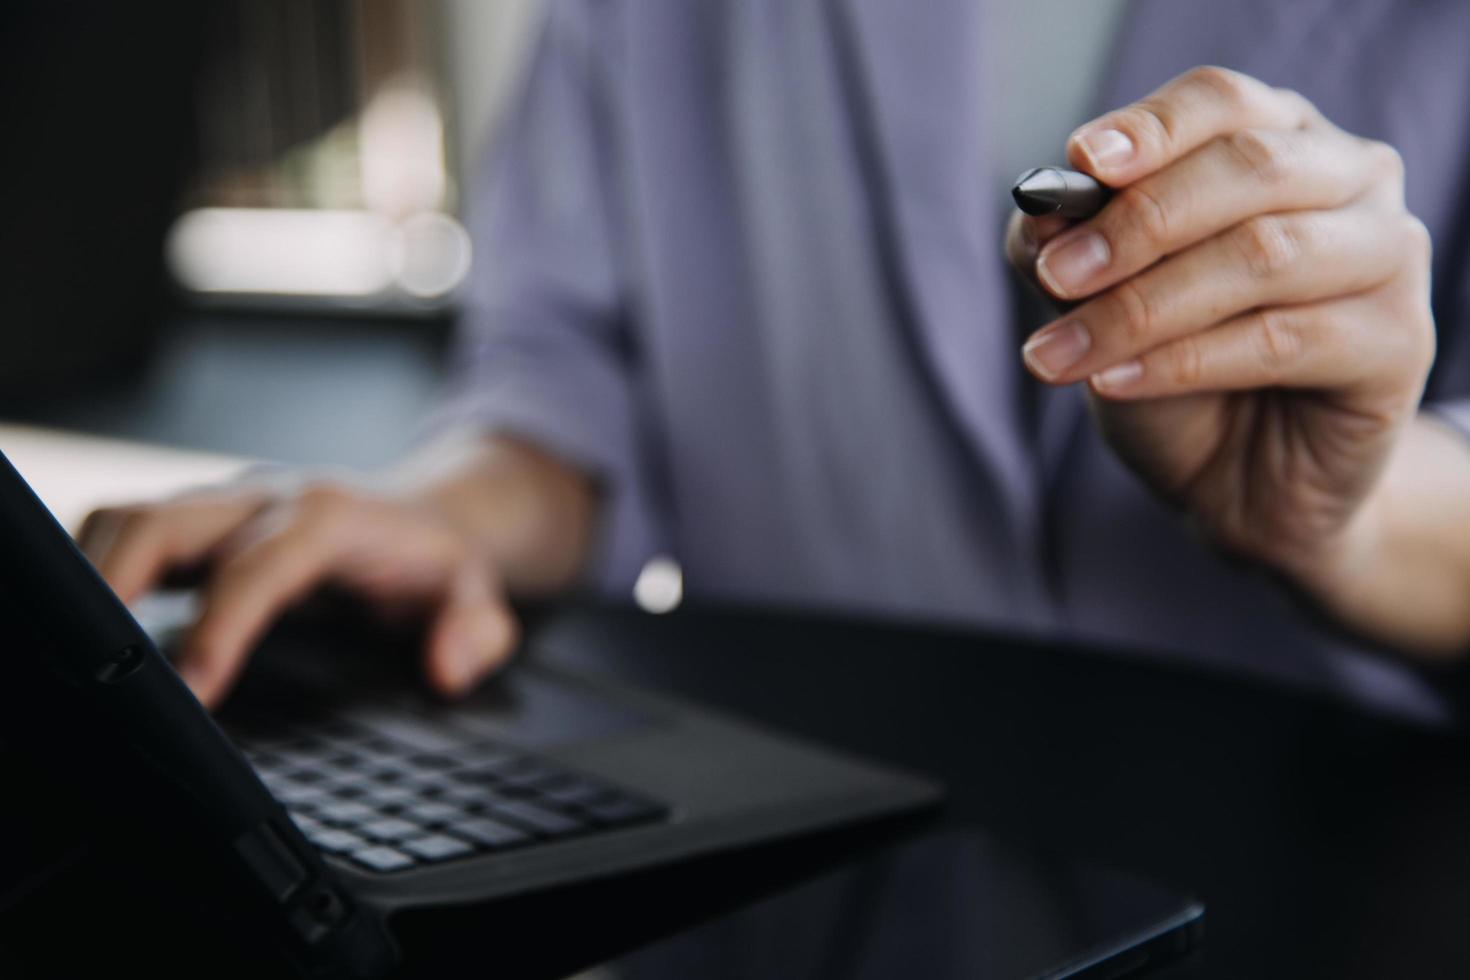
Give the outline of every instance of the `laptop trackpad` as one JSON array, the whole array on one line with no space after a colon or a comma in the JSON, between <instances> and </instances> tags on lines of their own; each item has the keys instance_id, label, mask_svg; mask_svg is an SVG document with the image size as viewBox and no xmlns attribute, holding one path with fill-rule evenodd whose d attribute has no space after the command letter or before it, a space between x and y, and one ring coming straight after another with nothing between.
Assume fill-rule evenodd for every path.
<instances>
[{"instance_id":1,"label":"laptop trackpad","mask_svg":"<svg viewBox=\"0 0 1470 980\"><path fill-rule=\"evenodd\" d=\"M446 702L424 691L422 679L407 671L394 684L360 683L348 676L334 676L321 670L331 658L317 658L304 649L299 656L263 658L251 667L221 716L226 725L241 718L268 720L306 727L330 721L346 721L382 733L424 752L444 752L485 740L532 749L547 749L631 733L657 725L660 721L652 714L615 702L607 696L529 665L513 667L461 701Z\"/></svg>"},{"instance_id":2,"label":"laptop trackpad","mask_svg":"<svg viewBox=\"0 0 1470 980\"><path fill-rule=\"evenodd\" d=\"M547 748L607 738L651 727L657 723L655 716L611 700L608 696L584 688L573 682L528 667L514 668L489 683L466 701L447 706L420 695L416 699L427 717L443 718L447 723L493 740L502 740L529 748Z\"/></svg>"},{"instance_id":3,"label":"laptop trackpad","mask_svg":"<svg viewBox=\"0 0 1470 980\"><path fill-rule=\"evenodd\" d=\"M655 715L617 702L608 695L532 665L514 666L461 701L445 702L426 692L415 656L403 649L373 649L360 630L323 628L316 625L279 630L258 652L220 715L227 727L313 726L334 720L356 722L393 736L426 752L444 751L476 741L499 741L530 749L551 748L626 734L661 724ZM179 622L187 619L189 609L176 598L156 595L145 608L135 611L164 648Z\"/></svg>"}]
</instances>

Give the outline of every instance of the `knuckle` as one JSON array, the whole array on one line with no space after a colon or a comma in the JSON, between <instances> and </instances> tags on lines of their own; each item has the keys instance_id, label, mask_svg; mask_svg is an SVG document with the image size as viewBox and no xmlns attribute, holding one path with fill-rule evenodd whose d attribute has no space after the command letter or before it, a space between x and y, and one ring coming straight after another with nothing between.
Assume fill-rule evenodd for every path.
<instances>
[{"instance_id":1,"label":"knuckle","mask_svg":"<svg viewBox=\"0 0 1470 980\"><path fill-rule=\"evenodd\" d=\"M1391 144L1376 140L1368 140L1368 149L1373 158L1376 172L1386 179L1400 184L1404 179L1405 173L1405 163L1401 153Z\"/></svg>"},{"instance_id":2,"label":"knuckle","mask_svg":"<svg viewBox=\"0 0 1470 980\"><path fill-rule=\"evenodd\" d=\"M1419 342L1418 348L1419 356L1419 364L1421 376L1427 376L1435 363L1438 351L1437 336L1432 315L1426 315L1419 321L1423 328L1418 332Z\"/></svg>"},{"instance_id":3,"label":"knuckle","mask_svg":"<svg viewBox=\"0 0 1470 980\"><path fill-rule=\"evenodd\" d=\"M1412 380L1417 383L1409 389L1416 392L1431 369L1437 355L1437 338L1432 316L1428 313L1427 303L1423 309L1415 310L1405 317L1401 311L1396 311L1398 329L1394 331L1392 346L1384 349L1381 358L1375 362L1375 372L1400 381Z\"/></svg>"},{"instance_id":4,"label":"knuckle","mask_svg":"<svg viewBox=\"0 0 1470 980\"><path fill-rule=\"evenodd\" d=\"M347 518L356 502L356 496L347 488L331 483L315 483L303 489L299 494L296 501L297 524L312 528L325 529L338 526Z\"/></svg>"},{"instance_id":5,"label":"knuckle","mask_svg":"<svg viewBox=\"0 0 1470 980\"><path fill-rule=\"evenodd\" d=\"M87 514L78 530L78 539L85 539L96 533L102 528L110 526L114 531L121 528L125 522L125 515L120 507L98 507Z\"/></svg>"},{"instance_id":6,"label":"knuckle","mask_svg":"<svg viewBox=\"0 0 1470 980\"><path fill-rule=\"evenodd\" d=\"M1134 352L1145 347L1150 343L1158 315L1155 301L1136 279L1129 279L1115 287L1113 295L1118 308L1118 321L1124 343Z\"/></svg>"},{"instance_id":7,"label":"knuckle","mask_svg":"<svg viewBox=\"0 0 1470 980\"><path fill-rule=\"evenodd\" d=\"M1224 138L1224 145L1241 167L1256 183L1268 187L1276 187L1286 182L1291 175L1292 163L1288 140L1283 134L1261 129L1245 129L1233 132Z\"/></svg>"},{"instance_id":8,"label":"knuckle","mask_svg":"<svg viewBox=\"0 0 1470 980\"><path fill-rule=\"evenodd\" d=\"M1177 141L1178 124L1172 106L1162 99L1148 98L1120 111L1115 120L1119 127L1129 134L1136 144L1157 156L1167 156Z\"/></svg>"},{"instance_id":9,"label":"knuckle","mask_svg":"<svg viewBox=\"0 0 1470 980\"><path fill-rule=\"evenodd\" d=\"M1303 338L1300 326L1292 316L1277 310L1262 310L1255 314L1256 322L1253 334L1255 341L1255 352L1260 365L1270 378L1278 378L1299 361L1303 347Z\"/></svg>"},{"instance_id":10,"label":"knuckle","mask_svg":"<svg viewBox=\"0 0 1470 980\"><path fill-rule=\"evenodd\" d=\"M1276 278L1294 266L1302 256L1305 246L1305 230L1298 222L1280 215L1264 215L1252 218L1238 225L1232 237L1248 272L1254 278L1264 280Z\"/></svg>"},{"instance_id":11,"label":"knuckle","mask_svg":"<svg viewBox=\"0 0 1470 980\"><path fill-rule=\"evenodd\" d=\"M1198 343L1190 338L1173 345L1166 371L1170 380L1179 387L1188 388L1197 386L1203 378L1202 356Z\"/></svg>"},{"instance_id":12,"label":"knuckle","mask_svg":"<svg viewBox=\"0 0 1470 980\"><path fill-rule=\"evenodd\" d=\"M298 498L299 505L304 509L312 509L335 510L351 499L351 492L336 483L326 482L316 482L302 489Z\"/></svg>"},{"instance_id":13,"label":"knuckle","mask_svg":"<svg viewBox=\"0 0 1470 980\"><path fill-rule=\"evenodd\" d=\"M1231 106L1245 106L1254 95L1254 81L1247 76L1239 72L1216 65L1205 65L1191 70L1186 76L1190 83L1204 90L1214 98Z\"/></svg>"},{"instance_id":14,"label":"knuckle","mask_svg":"<svg viewBox=\"0 0 1470 980\"><path fill-rule=\"evenodd\" d=\"M156 509L156 505L144 504L131 504L109 507L96 512L97 516L116 520L124 524L142 520Z\"/></svg>"},{"instance_id":15,"label":"knuckle","mask_svg":"<svg viewBox=\"0 0 1470 980\"><path fill-rule=\"evenodd\" d=\"M1406 214L1403 223L1403 233L1405 241L1405 252L1427 267L1432 263L1433 247L1432 235L1427 226L1422 220L1411 214Z\"/></svg>"},{"instance_id":16,"label":"knuckle","mask_svg":"<svg viewBox=\"0 0 1470 980\"><path fill-rule=\"evenodd\" d=\"M1422 315L1413 318L1413 328L1409 331L1410 341L1410 355L1411 361L1420 377L1428 374L1437 356L1437 336L1432 315L1428 315L1428 309L1426 305Z\"/></svg>"},{"instance_id":17,"label":"knuckle","mask_svg":"<svg viewBox=\"0 0 1470 980\"><path fill-rule=\"evenodd\" d=\"M1295 89L1282 87L1273 89L1272 94L1283 105L1289 108L1296 117L1305 122L1317 117L1319 112L1312 101Z\"/></svg>"},{"instance_id":18,"label":"knuckle","mask_svg":"<svg viewBox=\"0 0 1470 980\"><path fill-rule=\"evenodd\" d=\"M1430 233L1422 221L1409 214L1404 221L1404 249L1408 264L1416 271L1398 276L1399 286L1395 304L1400 311L1393 315L1395 320L1406 324L1407 329L1402 332L1410 363L1419 373L1427 372L1437 356L1437 334L1434 314L1427 285L1432 261L1432 241Z\"/></svg>"},{"instance_id":19,"label":"knuckle","mask_svg":"<svg viewBox=\"0 0 1470 980\"><path fill-rule=\"evenodd\" d=\"M1144 182L1130 185L1119 192L1117 199L1118 209L1125 232L1139 238L1156 250L1164 250L1171 241L1169 214L1161 201Z\"/></svg>"},{"instance_id":20,"label":"knuckle","mask_svg":"<svg viewBox=\"0 0 1470 980\"><path fill-rule=\"evenodd\" d=\"M117 510L119 521L119 537L125 536L132 541L153 539L161 535L166 528L167 520L160 506L136 505Z\"/></svg>"}]
</instances>

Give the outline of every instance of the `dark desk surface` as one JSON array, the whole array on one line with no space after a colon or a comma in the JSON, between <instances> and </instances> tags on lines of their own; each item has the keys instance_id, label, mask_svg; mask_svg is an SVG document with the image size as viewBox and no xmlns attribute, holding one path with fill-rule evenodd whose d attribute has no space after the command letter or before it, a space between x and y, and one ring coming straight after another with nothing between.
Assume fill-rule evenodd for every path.
<instances>
[{"instance_id":1,"label":"dark desk surface","mask_svg":"<svg viewBox=\"0 0 1470 980\"><path fill-rule=\"evenodd\" d=\"M1364 714L1310 695L1167 663L980 635L779 614L685 611L665 618L587 607L556 611L530 630L537 657L670 692L869 756L934 774L951 788L947 808L920 830L980 827L997 842L1133 870L1200 896L1209 908L1202 956L1169 977L1386 977L1470 976L1470 741ZM703 942L699 922L802 880L876 844L863 834L843 834L472 909L395 923L414 959L408 977L560 977L633 948L683 933L685 944ZM78 929L77 885L61 886L64 938ZM157 934L136 940L146 957L179 933L161 921ZM762 980L780 980L782 966L774 963ZM0 973L9 940L0 936Z\"/></svg>"},{"instance_id":2,"label":"dark desk surface","mask_svg":"<svg viewBox=\"0 0 1470 980\"><path fill-rule=\"evenodd\" d=\"M624 612L582 610L559 613L534 632L550 659L660 688L868 755L938 775L951 787L945 825L980 825L998 838L1134 869L1200 894L1209 907L1204 963L1186 975L1256 977L1270 975L1357 977L1470 975L1470 936L1463 925L1470 908L1470 744L1461 738L1363 714L1315 696L1171 664L980 636L794 616L709 612L654 618Z\"/></svg>"}]
</instances>

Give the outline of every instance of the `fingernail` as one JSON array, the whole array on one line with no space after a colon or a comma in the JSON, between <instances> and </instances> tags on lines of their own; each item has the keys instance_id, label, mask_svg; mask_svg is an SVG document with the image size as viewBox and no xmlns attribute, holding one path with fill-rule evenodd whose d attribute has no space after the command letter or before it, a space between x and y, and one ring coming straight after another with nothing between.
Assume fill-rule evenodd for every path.
<instances>
[{"instance_id":1,"label":"fingernail","mask_svg":"<svg viewBox=\"0 0 1470 980\"><path fill-rule=\"evenodd\" d=\"M1057 377L1080 361L1090 348L1091 344L1090 334L1080 322L1070 320L1037 334L1022 349L1023 357L1035 372L1050 380Z\"/></svg>"},{"instance_id":2,"label":"fingernail","mask_svg":"<svg viewBox=\"0 0 1470 980\"><path fill-rule=\"evenodd\" d=\"M1104 168L1117 167L1127 162L1134 155L1134 144L1126 134L1116 129L1104 129L1099 131L1082 133L1077 138L1078 142L1091 162L1096 166Z\"/></svg>"},{"instance_id":3,"label":"fingernail","mask_svg":"<svg viewBox=\"0 0 1470 980\"><path fill-rule=\"evenodd\" d=\"M1099 389L1107 391L1117 391L1125 388L1136 382L1143 375L1143 366L1139 360L1135 359L1114 366L1096 374L1091 379L1094 386Z\"/></svg>"},{"instance_id":4,"label":"fingernail","mask_svg":"<svg viewBox=\"0 0 1470 980\"><path fill-rule=\"evenodd\" d=\"M1110 250L1103 236L1095 232L1088 232L1044 250L1037 262L1037 274L1052 292L1063 296L1075 294L1106 268L1110 261Z\"/></svg>"}]
</instances>

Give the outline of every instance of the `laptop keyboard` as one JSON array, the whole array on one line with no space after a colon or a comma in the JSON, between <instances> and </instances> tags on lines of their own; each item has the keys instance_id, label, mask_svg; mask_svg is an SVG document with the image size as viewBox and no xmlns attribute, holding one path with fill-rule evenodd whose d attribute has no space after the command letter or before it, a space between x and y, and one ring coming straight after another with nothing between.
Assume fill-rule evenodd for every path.
<instances>
[{"instance_id":1,"label":"laptop keyboard","mask_svg":"<svg viewBox=\"0 0 1470 980\"><path fill-rule=\"evenodd\" d=\"M334 722L286 740L237 736L241 748L273 795L284 805L306 837L320 849L372 872L389 873L668 819L668 807L536 756L492 741L478 740L434 752L367 727L346 722Z\"/></svg>"}]
</instances>

